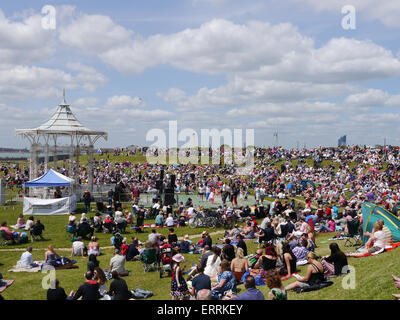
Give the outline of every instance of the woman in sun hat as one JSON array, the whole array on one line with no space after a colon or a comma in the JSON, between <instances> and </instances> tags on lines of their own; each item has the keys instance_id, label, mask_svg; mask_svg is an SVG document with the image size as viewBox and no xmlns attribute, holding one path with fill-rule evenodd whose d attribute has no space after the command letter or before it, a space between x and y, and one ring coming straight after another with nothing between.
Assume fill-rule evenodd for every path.
<instances>
[{"instance_id":1,"label":"woman in sun hat","mask_svg":"<svg viewBox=\"0 0 400 320\"><path fill-rule=\"evenodd\" d=\"M172 257L173 263L173 273L171 281L171 295L173 300L179 300L180 298L184 300L188 300L190 296L189 290L188 289L187 284L183 277L182 271L180 267L180 263L185 260L184 259L184 258L181 254L177 254Z\"/></svg>"}]
</instances>

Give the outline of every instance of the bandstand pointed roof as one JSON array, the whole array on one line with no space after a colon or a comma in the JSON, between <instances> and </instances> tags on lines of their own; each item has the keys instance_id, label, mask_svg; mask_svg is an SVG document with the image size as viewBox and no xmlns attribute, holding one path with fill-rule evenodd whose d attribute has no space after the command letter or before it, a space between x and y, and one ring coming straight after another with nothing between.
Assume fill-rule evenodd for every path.
<instances>
[{"instance_id":1,"label":"bandstand pointed roof","mask_svg":"<svg viewBox=\"0 0 400 320\"><path fill-rule=\"evenodd\" d=\"M64 91L62 103L59 104L55 112L48 121L37 127L32 129L16 129L16 135L38 135L45 134L74 135L95 136L102 137L107 139L107 133L102 131L97 131L86 128L88 127L83 126L81 122L75 117L65 99L65 91Z\"/></svg>"}]
</instances>

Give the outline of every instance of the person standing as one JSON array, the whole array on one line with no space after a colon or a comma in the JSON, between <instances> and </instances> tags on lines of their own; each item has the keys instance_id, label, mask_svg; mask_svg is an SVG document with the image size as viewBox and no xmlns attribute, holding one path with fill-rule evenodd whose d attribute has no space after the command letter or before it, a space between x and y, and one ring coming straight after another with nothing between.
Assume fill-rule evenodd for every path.
<instances>
[{"instance_id":1,"label":"person standing","mask_svg":"<svg viewBox=\"0 0 400 320\"><path fill-rule=\"evenodd\" d=\"M108 195L108 204L111 208L112 204L114 195L114 192L111 188L108 192L107 197Z\"/></svg>"},{"instance_id":2,"label":"person standing","mask_svg":"<svg viewBox=\"0 0 400 320\"><path fill-rule=\"evenodd\" d=\"M132 193L133 197L134 204L135 203L139 203L140 197L140 192L139 188L135 185L135 186Z\"/></svg>"},{"instance_id":3,"label":"person standing","mask_svg":"<svg viewBox=\"0 0 400 320\"><path fill-rule=\"evenodd\" d=\"M86 190L85 191L83 195L83 199L85 207L85 209L84 209L86 213L89 213L90 212L91 202L91 195L88 189Z\"/></svg>"},{"instance_id":4,"label":"person standing","mask_svg":"<svg viewBox=\"0 0 400 320\"><path fill-rule=\"evenodd\" d=\"M171 281L171 295L173 300L178 300L181 298L184 300L188 300L190 296L189 290L188 289L187 284L183 277L182 271L180 267L180 264L184 259L183 255L177 254L172 257L173 263L173 273Z\"/></svg>"}]
</instances>

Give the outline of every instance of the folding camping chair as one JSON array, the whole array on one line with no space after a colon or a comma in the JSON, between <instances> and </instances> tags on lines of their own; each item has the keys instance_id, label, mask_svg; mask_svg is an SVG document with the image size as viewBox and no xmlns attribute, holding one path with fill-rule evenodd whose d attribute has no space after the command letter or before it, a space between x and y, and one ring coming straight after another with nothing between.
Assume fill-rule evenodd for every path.
<instances>
[{"instance_id":1,"label":"folding camping chair","mask_svg":"<svg viewBox=\"0 0 400 320\"><path fill-rule=\"evenodd\" d=\"M354 219L352 220L347 222L347 227L348 231L345 235L347 238L345 242L344 246L348 247L353 246L361 246L362 244L362 230L360 225L360 221L358 219Z\"/></svg>"},{"instance_id":2,"label":"folding camping chair","mask_svg":"<svg viewBox=\"0 0 400 320\"><path fill-rule=\"evenodd\" d=\"M75 237L76 231L76 225L67 225L66 228L66 238L71 240L72 239Z\"/></svg>"},{"instance_id":3,"label":"folding camping chair","mask_svg":"<svg viewBox=\"0 0 400 320\"><path fill-rule=\"evenodd\" d=\"M40 228L35 225L31 228L30 232L31 238L32 243L35 239L39 238L40 240L44 240L43 235L42 236L43 231L42 228Z\"/></svg>"},{"instance_id":4,"label":"folding camping chair","mask_svg":"<svg viewBox=\"0 0 400 320\"><path fill-rule=\"evenodd\" d=\"M157 270L159 267L159 261L157 251L155 248L151 248L149 249L145 249L143 253L140 257L139 259L142 263L144 268L144 271L145 273L149 271L151 267L154 271Z\"/></svg>"},{"instance_id":5,"label":"folding camping chair","mask_svg":"<svg viewBox=\"0 0 400 320\"><path fill-rule=\"evenodd\" d=\"M0 230L0 238L1 244L2 246L6 246L10 244L16 244L16 241L14 239L8 238L7 239L6 234L4 230Z\"/></svg>"}]
</instances>

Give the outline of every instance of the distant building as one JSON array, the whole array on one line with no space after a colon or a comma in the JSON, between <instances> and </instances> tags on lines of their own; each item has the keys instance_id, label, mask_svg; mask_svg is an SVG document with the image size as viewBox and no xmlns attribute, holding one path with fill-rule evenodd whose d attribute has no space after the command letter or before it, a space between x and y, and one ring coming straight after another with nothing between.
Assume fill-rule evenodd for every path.
<instances>
[{"instance_id":1,"label":"distant building","mask_svg":"<svg viewBox=\"0 0 400 320\"><path fill-rule=\"evenodd\" d=\"M346 146L346 135L343 136L338 139L338 147L345 146Z\"/></svg>"}]
</instances>

